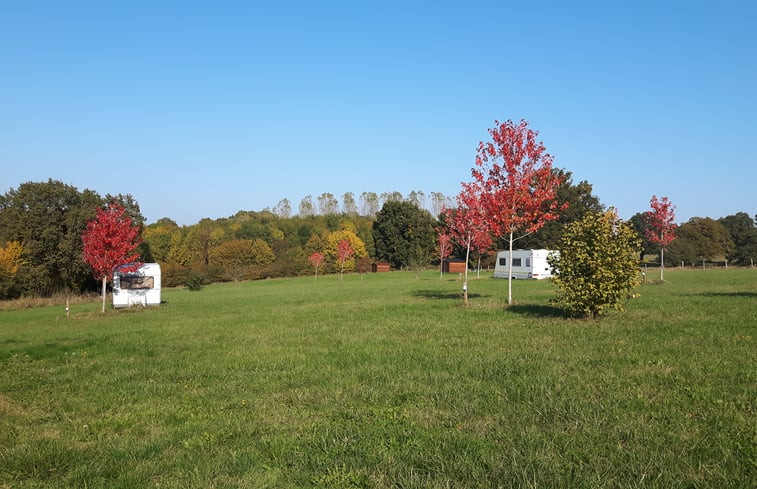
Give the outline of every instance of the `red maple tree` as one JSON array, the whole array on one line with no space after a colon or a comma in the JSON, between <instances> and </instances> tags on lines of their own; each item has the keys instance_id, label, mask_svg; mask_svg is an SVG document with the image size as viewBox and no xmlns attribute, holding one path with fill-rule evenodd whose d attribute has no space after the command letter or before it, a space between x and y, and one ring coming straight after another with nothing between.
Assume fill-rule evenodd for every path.
<instances>
[{"instance_id":1,"label":"red maple tree","mask_svg":"<svg viewBox=\"0 0 757 489\"><path fill-rule=\"evenodd\" d=\"M309 260L315 271L315 281L317 281L318 268L321 266L325 258L325 255L319 252L314 252L309 256Z\"/></svg>"},{"instance_id":2,"label":"red maple tree","mask_svg":"<svg viewBox=\"0 0 757 489\"><path fill-rule=\"evenodd\" d=\"M660 246L661 251L660 258L660 280L664 282L664 252L672 241L677 238L676 232L675 215L675 208L666 196L658 200L657 196L653 195L650 201L651 211L647 211L644 215L644 219L648 226L645 232L646 238L651 242Z\"/></svg>"},{"instance_id":3,"label":"red maple tree","mask_svg":"<svg viewBox=\"0 0 757 489\"><path fill-rule=\"evenodd\" d=\"M92 268L95 278L102 281L102 311L105 312L106 287L108 279L112 277L115 270L123 265L129 265L122 270L127 272L136 270L140 265L137 261L140 255L134 252L141 242L140 229L125 212L125 208L113 201L105 207L96 209L96 217L88 221L82 236L84 261Z\"/></svg>"},{"instance_id":4,"label":"red maple tree","mask_svg":"<svg viewBox=\"0 0 757 489\"><path fill-rule=\"evenodd\" d=\"M443 270L444 260L450 255L451 251L451 235L446 229L442 228L438 228L436 229L438 240L439 249L440 267L440 279L444 278L443 277Z\"/></svg>"},{"instance_id":5,"label":"red maple tree","mask_svg":"<svg viewBox=\"0 0 757 489\"><path fill-rule=\"evenodd\" d=\"M353 256L354 252L350 241L346 239L343 239L338 242L338 248L337 253L340 264L340 280L342 280L345 262Z\"/></svg>"},{"instance_id":6,"label":"red maple tree","mask_svg":"<svg viewBox=\"0 0 757 489\"><path fill-rule=\"evenodd\" d=\"M471 249L476 246L482 246L486 243L491 241L491 234L488 220L480 200L482 195L481 188L476 182L471 183L463 183L461 192L456 197L457 205L456 209L444 209L444 218L449 228L454 241L466 249L465 268L463 288L464 305L468 305L468 266Z\"/></svg>"},{"instance_id":7,"label":"red maple tree","mask_svg":"<svg viewBox=\"0 0 757 489\"><path fill-rule=\"evenodd\" d=\"M508 304L512 304L512 251L514 241L538 230L548 221L558 218L557 212L567 207L567 203L560 207L557 201L557 189L564 179L561 174L552 172L552 157L547 153L544 144L537 141L538 132L528 128L528 123L523 120L517 124L509 120L503 123L495 121L495 127L489 130L491 141L479 143L474 167L472 171L476 191L480 193L479 200L493 235L508 239L509 245Z\"/></svg>"}]
</instances>

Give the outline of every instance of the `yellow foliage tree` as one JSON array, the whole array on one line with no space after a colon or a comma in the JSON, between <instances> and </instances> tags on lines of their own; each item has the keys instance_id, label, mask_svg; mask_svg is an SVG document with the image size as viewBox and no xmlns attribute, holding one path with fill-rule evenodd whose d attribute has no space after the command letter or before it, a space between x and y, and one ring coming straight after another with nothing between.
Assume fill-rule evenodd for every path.
<instances>
[{"instance_id":1,"label":"yellow foliage tree","mask_svg":"<svg viewBox=\"0 0 757 489\"><path fill-rule=\"evenodd\" d=\"M9 298L18 294L16 278L19 268L23 265L24 261L22 258L23 252L23 247L21 243L17 241L8 241L4 247L0 247L0 298Z\"/></svg>"},{"instance_id":2,"label":"yellow foliage tree","mask_svg":"<svg viewBox=\"0 0 757 489\"><path fill-rule=\"evenodd\" d=\"M188 266L191 259L191 253L186 244L184 234L179 230L172 232L170 239L168 251L166 255L166 262L182 266Z\"/></svg>"},{"instance_id":3,"label":"yellow foliage tree","mask_svg":"<svg viewBox=\"0 0 757 489\"><path fill-rule=\"evenodd\" d=\"M17 241L10 241L6 243L5 247L0 247L0 274L6 275L14 278L23 262L22 258L23 250L22 244Z\"/></svg>"},{"instance_id":4,"label":"yellow foliage tree","mask_svg":"<svg viewBox=\"0 0 757 489\"><path fill-rule=\"evenodd\" d=\"M365 244L352 230L346 229L332 232L327 236L324 251L326 258L330 263L339 264L338 247L339 241L348 240L353 251L353 257L344 262L344 271L351 271L355 270L355 264L357 260L368 256Z\"/></svg>"}]
</instances>

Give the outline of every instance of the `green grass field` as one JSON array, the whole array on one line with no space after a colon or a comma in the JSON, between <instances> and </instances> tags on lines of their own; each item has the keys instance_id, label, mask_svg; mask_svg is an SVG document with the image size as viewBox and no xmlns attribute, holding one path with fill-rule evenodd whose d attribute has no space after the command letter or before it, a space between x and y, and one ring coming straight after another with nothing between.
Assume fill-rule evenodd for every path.
<instances>
[{"instance_id":1,"label":"green grass field","mask_svg":"<svg viewBox=\"0 0 757 489\"><path fill-rule=\"evenodd\" d=\"M61 306L0 312L0 487L178 488L195 487L399 487L403 488L514 487L661 487L753 487L757 476L757 269L666 272L667 284L644 284L625 313L613 313L598 322L567 319L549 301L554 292L549 282L515 281L513 307L505 309L506 281L484 278L470 282L471 306L463 308L458 278L428 272L416 279L409 273L333 276L212 285L197 293L181 289L164 290L162 307L99 313L99 302L74 306L69 319Z\"/></svg>"}]
</instances>

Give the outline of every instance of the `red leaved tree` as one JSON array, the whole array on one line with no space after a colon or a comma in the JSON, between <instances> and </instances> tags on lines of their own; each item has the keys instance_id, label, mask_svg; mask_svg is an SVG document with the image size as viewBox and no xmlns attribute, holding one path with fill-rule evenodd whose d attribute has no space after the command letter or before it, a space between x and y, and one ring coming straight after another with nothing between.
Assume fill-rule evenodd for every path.
<instances>
[{"instance_id":1,"label":"red leaved tree","mask_svg":"<svg viewBox=\"0 0 757 489\"><path fill-rule=\"evenodd\" d=\"M677 238L676 232L675 215L675 208L666 196L658 200L657 196L653 195L650 201L652 210L644 213L644 219L648 227L645 232L646 238L651 242L659 245L661 250L660 259L660 280L664 282L664 252L672 241Z\"/></svg>"},{"instance_id":2,"label":"red leaved tree","mask_svg":"<svg viewBox=\"0 0 757 489\"><path fill-rule=\"evenodd\" d=\"M436 230L438 238L439 251L440 265L440 280L443 279L443 270L444 260L450 255L451 249L451 236L447 230L442 228L437 228Z\"/></svg>"},{"instance_id":3,"label":"red leaved tree","mask_svg":"<svg viewBox=\"0 0 757 489\"><path fill-rule=\"evenodd\" d=\"M457 196L457 209L444 209L444 218L450 230L453 240L466 249L465 268L463 288L464 305L468 305L468 265L470 257L470 252L475 242L480 245L490 239L489 221L480 200L482 195L480 187L475 183L463 183L461 192Z\"/></svg>"},{"instance_id":4,"label":"red leaved tree","mask_svg":"<svg viewBox=\"0 0 757 489\"><path fill-rule=\"evenodd\" d=\"M321 266L325 258L325 255L319 252L314 252L309 256L309 260L315 271L315 281L317 281L318 268Z\"/></svg>"},{"instance_id":5,"label":"red leaved tree","mask_svg":"<svg viewBox=\"0 0 757 489\"><path fill-rule=\"evenodd\" d=\"M491 141L485 143L480 141L472 174L476 188L480 193L479 199L493 235L507 239L509 244L508 304L512 304L512 251L514 241L538 230L548 221L558 218L557 211L567 208L567 203L560 208L557 201L557 189L565 177L552 170L552 159L541 142L537 142L538 132L529 129L526 120L516 124L509 120L503 123L495 122L495 127L489 130Z\"/></svg>"},{"instance_id":6,"label":"red leaved tree","mask_svg":"<svg viewBox=\"0 0 757 489\"><path fill-rule=\"evenodd\" d=\"M141 264L135 262L139 259L139 254L134 252L137 247L141 242L139 226L135 225L122 206L113 202L104 207L96 209L96 217L86 223L86 228L82 235L84 260L92 268L95 278L102 280L102 311L105 312L106 289L107 281L113 274L118 267L129 264L125 272L136 270Z\"/></svg>"},{"instance_id":7,"label":"red leaved tree","mask_svg":"<svg viewBox=\"0 0 757 489\"><path fill-rule=\"evenodd\" d=\"M340 263L340 280L342 280L343 276L344 265L346 261L350 259L353 255L354 251L351 244L349 240L343 239L338 242L337 256Z\"/></svg>"}]
</instances>

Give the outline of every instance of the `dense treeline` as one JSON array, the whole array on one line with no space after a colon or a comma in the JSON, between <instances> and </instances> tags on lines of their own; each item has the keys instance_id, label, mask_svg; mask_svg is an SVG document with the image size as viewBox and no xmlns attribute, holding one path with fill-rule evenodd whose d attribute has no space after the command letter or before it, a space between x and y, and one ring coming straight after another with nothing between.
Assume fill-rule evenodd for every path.
<instances>
[{"instance_id":1,"label":"dense treeline","mask_svg":"<svg viewBox=\"0 0 757 489\"><path fill-rule=\"evenodd\" d=\"M253 279L300 275L310 273L309 255L314 252L322 252L332 259L326 263L326 270L334 271L337 238L348 239L357 251L358 259L375 255L372 229L373 219L364 216L328 215L297 216L282 218L269 211L240 211L232 217L214 220L204 219L192 226L179 226L174 222L165 218L145 227L143 237L146 248L144 259L148 261L156 261L162 264L167 285L177 285L189 271L207 281ZM354 270L357 265L353 263L348 265L348 270Z\"/></svg>"},{"instance_id":2,"label":"dense treeline","mask_svg":"<svg viewBox=\"0 0 757 489\"><path fill-rule=\"evenodd\" d=\"M190 226L181 226L166 217L146 226L137 201L130 195L102 195L87 189L81 191L60 181L50 180L46 182L28 182L0 196L0 299L27 295L49 295L55 292L95 290L98 286L82 257L82 234L87 220L93 218L96 208L114 200L123 205L133 220L143 228L140 251L143 261L161 262L166 287L189 282L233 281L308 274L314 272L308 258L314 251L326 255L323 271L335 272L338 241L347 240L355 252L354 258L345 264L347 271L366 272L374 260L387 261L395 268L416 268L431 264L436 258L436 228L440 226L437 216L442 207L450 205L451 199L435 192L427 200L422 192L414 191L404 198L397 192L379 194L363 192L358 199L351 193L343 194L341 206L332 194L323 194L314 201L309 195L300 204L298 214L292 215L291 204L285 199L272 209L260 211L241 211L230 217L215 220L204 219ZM750 266L757 257L757 218L741 212L718 219L696 217L678 226L678 237L664 254L667 266L726 259L732 264ZM519 248L555 248L566 224L605 209L587 181L573 184L570 172L555 169L566 177L558 192L558 200L570 204L560 218L516 243ZM639 212L629 221L643 240L642 259L659 251L644 238L644 222ZM461 249L454 256L465 257ZM428 203L430 210L422 209Z\"/></svg>"},{"instance_id":3,"label":"dense treeline","mask_svg":"<svg viewBox=\"0 0 757 489\"><path fill-rule=\"evenodd\" d=\"M677 238L670 245L664 256L665 266L697 266L703 262L724 261L730 265L753 266L757 259L757 214L753 218L743 211L716 220L708 217L693 217L688 221L677 226ZM646 227L642 214L638 213L630 219L630 223L637 231L642 239L642 248L641 257L659 254L659 248L649 242L644 233Z\"/></svg>"},{"instance_id":4,"label":"dense treeline","mask_svg":"<svg viewBox=\"0 0 757 489\"><path fill-rule=\"evenodd\" d=\"M58 291L75 291L94 290L96 286L91 269L83 262L82 245L82 236L87 220L94 217L96 208L107 202L115 201L122 205L136 224L143 225L144 221L137 203L130 195L102 196L91 190L80 191L59 181L50 180L46 182L28 182L0 196L0 299L22 295L49 295Z\"/></svg>"}]
</instances>

